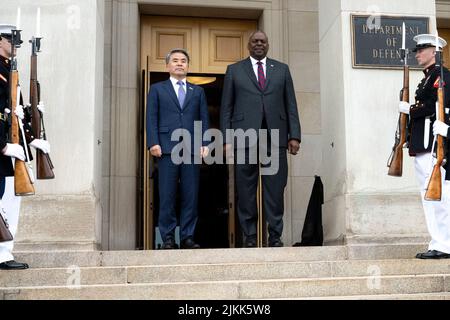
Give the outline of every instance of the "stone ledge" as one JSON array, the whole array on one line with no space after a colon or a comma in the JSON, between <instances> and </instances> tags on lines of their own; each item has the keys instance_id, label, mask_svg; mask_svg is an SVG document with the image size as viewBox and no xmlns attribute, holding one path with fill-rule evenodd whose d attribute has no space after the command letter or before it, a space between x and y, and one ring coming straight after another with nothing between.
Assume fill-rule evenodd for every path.
<instances>
[{"instance_id":1,"label":"stone ledge","mask_svg":"<svg viewBox=\"0 0 450 320\"><path fill-rule=\"evenodd\" d=\"M380 277L380 286L376 288L368 286L369 277L335 278L267 280L245 281L225 281L147 284L97 285L82 285L76 288L56 286L30 287L0 289L4 294L4 299L131 299L169 299L173 300L216 299L267 299L312 297L384 295L448 293L447 289L444 284L445 275L421 275L419 276L390 276Z\"/></svg>"},{"instance_id":2,"label":"stone ledge","mask_svg":"<svg viewBox=\"0 0 450 320\"><path fill-rule=\"evenodd\" d=\"M94 251L99 249L99 245L93 241L47 241L49 242L41 241L32 242L24 241L17 241L14 245L14 251L21 252L36 252L59 251Z\"/></svg>"},{"instance_id":3,"label":"stone ledge","mask_svg":"<svg viewBox=\"0 0 450 320\"><path fill-rule=\"evenodd\" d=\"M376 234L374 235L351 235L345 237L344 243L348 245L361 244L421 244L425 244L429 242L431 238L428 234Z\"/></svg>"}]
</instances>

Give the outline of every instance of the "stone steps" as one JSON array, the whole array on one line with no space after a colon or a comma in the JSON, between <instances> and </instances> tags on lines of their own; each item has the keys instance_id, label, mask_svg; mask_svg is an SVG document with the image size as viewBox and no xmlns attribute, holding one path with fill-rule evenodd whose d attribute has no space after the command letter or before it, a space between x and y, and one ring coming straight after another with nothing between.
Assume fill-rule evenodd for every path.
<instances>
[{"instance_id":1,"label":"stone steps","mask_svg":"<svg viewBox=\"0 0 450 320\"><path fill-rule=\"evenodd\" d=\"M379 278L379 286L367 277L326 278L306 279L288 279L237 281L183 282L148 284L85 285L74 288L57 286L8 288L0 289L0 299L142 299L183 300L188 299L217 300L230 299L234 300L241 299L287 299L307 297L332 297L382 295L394 295L436 293L448 293L450 289L450 274L444 275L392 276L384 276Z\"/></svg>"},{"instance_id":2,"label":"stone steps","mask_svg":"<svg viewBox=\"0 0 450 320\"><path fill-rule=\"evenodd\" d=\"M15 260L27 262L33 268L49 268L68 267L73 265L81 267L110 266L167 265L194 264L247 263L270 262L290 262L360 260L405 259L412 259L417 252L425 251L427 244L412 244L394 245L379 244L375 245L363 245L312 247L259 248L251 249L225 249L179 250L131 251L47 251L15 252Z\"/></svg>"},{"instance_id":3,"label":"stone steps","mask_svg":"<svg viewBox=\"0 0 450 320\"><path fill-rule=\"evenodd\" d=\"M339 278L346 277L367 277L404 275L450 274L450 267L448 261L444 260L433 261L413 260L367 260L353 261L345 261L309 262L278 262L256 263L206 264L176 265L130 266L102 267L39 268L32 268L27 270L9 271L0 272L0 288L5 287L63 286L70 284L73 279L72 275L79 276L81 285L135 284L148 283L194 282L217 281L238 281L288 279Z\"/></svg>"},{"instance_id":4,"label":"stone steps","mask_svg":"<svg viewBox=\"0 0 450 320\"><path fill-rule=\"evenodd\" d=\"M36 268L65 267L76 265L82 267L107 266L169 265L192 264L246 263L267 262L271 261L278 262L282 261L286 262L293 261L314 261L343 260L347 258L347 253L345 247L323 247L321 251L316 248L268 248L246 249L225 249L179 250L130 251L96 251L86 252L80 251L74 252L70 251L64 252L18 252L14 254L17 261L26 261L31 266Z\"/></svg>"},{"instance_id":5,"label":"stone steps","mask_svg":"<svg viewBox=\"0 0 450 320\"><path fill-rule=\"evenodd\" d=\"M118 251L114 252L86 251L51 251L15 252L16 260L30 263L31 269L14 271L0 271L0 299L170 299L174 300L209 299L372 299L450 299L450 260L431 261L414 259L415 253L425 250L426 244L411 243L390 245L386 244L366 245L360 244L344 246L242 249L146 251Z\"/></svg>"},{"instance_id":6,"label":"stone steps","mask_svg":"<svg viewBox=\"0 0 450 320\"><path fill-rule=\"evenodd\" d=\"M450 300L450 293L440 292L442 293L430 293L408 294L401 294L379 295L372 295L350 296L346 296L324 297L314 297L290 299L276 299L279 300Z\"/></svg>"}]
</instances>

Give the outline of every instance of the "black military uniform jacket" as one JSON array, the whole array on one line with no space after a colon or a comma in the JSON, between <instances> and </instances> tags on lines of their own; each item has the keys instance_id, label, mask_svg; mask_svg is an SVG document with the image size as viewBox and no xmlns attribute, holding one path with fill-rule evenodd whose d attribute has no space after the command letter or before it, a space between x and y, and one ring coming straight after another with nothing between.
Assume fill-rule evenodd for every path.
<instances>
[{"instance_id":1,"label":"black military uniform jacket","mask_svg":"<svg viewBox=\"0 0 450 320\"><path fill-rule=\"evenodd\" d=\"M11 68L9 59L8 59L0 55L0 176L13 176L14 172L11 157L3 155L2 151L6 146L9 141L10 118L11 114L6 113L5 111L9 106L9 84L10 70ZM35 138L32 136L31 123L31 111L26 108L25 112L24 129L27 143L29 143ZM32 159L31 151L28 146L28 153L30 157L30 162ZM21 95L21 105L23 100ZM23 142L21 138L21 143L23 147Z\"/></svg>"},{"instance_id":2,"label":"black military uniform jacket","mask_svg":"<svg viewBox=\"0 0 450 320\"><path fill-rule=\"evenodd\" d=\"M436 109L437 93L440 76L440 68L433 65L423 71L425 75L421 82L420 82L416 91L415 100L415 104L411 106L410 110L409 125L409 154L412 156L422 153L431 152L434 138L433 133L433 124L436 119ZM450 124L449 112L450 104L450 71L444 67L444 97L445 123ZM446 179L450 181L450 161L448 161L446 167ZM446 143L447 155L449 144ZM450 138L450 131L448 136Z\"/></svg>"},{"instance_id":3,"label":"black military uniform jacket","mask_svg":"<svg viewBox=\"0 0 450 320\"><path fill-rule=\"evenodd\" d=\"M3 155L1 151L5 148L8 141L9 121L10 114L6 114L5 110L9 105L9 82L10 66L9 59L4 57L0 56L0 176L10 176L14 175L14 172L12 164L11 157Z\"/></svg>"}]
</instances>

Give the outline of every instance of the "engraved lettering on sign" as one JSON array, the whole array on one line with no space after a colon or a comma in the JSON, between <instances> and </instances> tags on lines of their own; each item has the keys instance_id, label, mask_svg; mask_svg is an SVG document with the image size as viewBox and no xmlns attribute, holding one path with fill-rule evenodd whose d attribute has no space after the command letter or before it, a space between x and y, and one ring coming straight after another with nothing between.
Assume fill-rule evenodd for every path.
<instances>
[{"instance_id":1,"label":"engraved lettering on sign","mask_svg":"<svg viewBox=\"0 0 450 320\"><path fill-rule=\"evenodd\" d=\"M412 50L415 46L414 37L419 34L428 33L429 27L429 17L402 17L380 16L380 24L378 28L371 28L369 21L371 16L363 15L352 15L352 44L353 68L387 68L398 69L403 67L403 63L401 59L402 33L402 25L405 21L406 29L406 48ZM413 55L409 55L408 64L414 69L419 69L417 62Z\"/></svg>"}]
</instances>

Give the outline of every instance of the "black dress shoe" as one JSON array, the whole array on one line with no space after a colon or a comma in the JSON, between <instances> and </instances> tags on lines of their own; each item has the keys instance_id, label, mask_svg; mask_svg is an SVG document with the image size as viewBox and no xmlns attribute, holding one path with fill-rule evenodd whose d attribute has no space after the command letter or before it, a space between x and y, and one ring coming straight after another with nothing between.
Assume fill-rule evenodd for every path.
<instances>
[{"instance_id":1,"label":"black dress shoe","mask_svg":"<svg viewBox=\"0 0 450 320\"><path fill-rule=\"evenodd\" d=\"M1 263L0 264L0 269L3 270L19 270L28 269L29 267L29 265L25 263L17 262L13 260L5 262Z\"/></svg>"},{"instance_id":2,"label":"black dress shoe","mask_svg":"<svg viewBox=\"0 0 450 320\"><path fill-rule=\"evenodd\" d=\"M435 250L429 250L428 252L424 253L419 253L416 257L416 258L421 259L446 259L450 258L450 254L442 252Z\"/></svg>"},{"instance_id":3,"label":"black dress shoe","mask_svg":"<svg viewBox=\"0 0 450 320\"><path fill-rule=\"evenodd\" d=\"M284 246L283 242L279 239L274 240L269 242L269 247L282 247Z\"/></svg>"},{"instance_id":4,"label":"black dress shoe","mask_svg":"<svg viewBox=\"0 0 450 320\"><path fill-rule=\"evenodd\" d=\"M256 239L252 238L247 238L245 242L244 243L244 248L255 248L256 246Z\"/></svg>"},{"instance_id":5,"label":"black dress shoe","mask_svg":"<svg viewBox=\"0 0 450 320\"><path fill-rule=\"evenodd\" d=\"M426 254L432 251L430 250L426 251L428 252L421 253L417 253L415 257L418 259L422 259L422 255Z\"/></svg>"},{"instance_id":6,"label":"black dress shoe","mask_svg":"<svg viewBox=\"0 0 450 320\"><path fill-rule=\"evenodd\" d=\"M194 242L195 241L191 238L187 238L183 240L182 239L181 245L181 249L199 249L200 247L201 246Z\"/></svg>"},{"instance_id":7,"label":"black dress shoe","mask_svg":"<svg viewBox=\"0 0 450 320\"><path fill-rule=\"evenodd\" d=\"M178 246L173 238L170 238L166 239L161 248L161 249L166 250L173 249L177 249L178 247Z\"/></svg>"}]
</instances>

